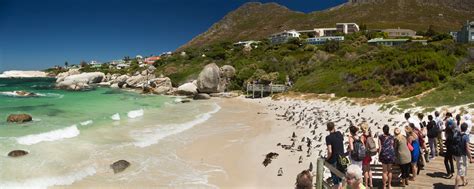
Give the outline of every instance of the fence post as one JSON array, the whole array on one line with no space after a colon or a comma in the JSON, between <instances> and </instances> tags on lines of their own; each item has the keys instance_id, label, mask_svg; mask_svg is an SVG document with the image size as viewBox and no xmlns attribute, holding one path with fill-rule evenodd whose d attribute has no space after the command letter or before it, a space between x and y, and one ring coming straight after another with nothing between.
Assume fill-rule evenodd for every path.
<instances>
[{"instance_id":1,"label":"fence post","mask_svg":"<svg viewBox=\"0 0 474 189\"><path fill-rule=\"evenodd\" d=\"M324 165L325 159L321 158L318 158L317 161L317 165L316 182L316 189L323 189L323 179L324 169Z\"/></svg>"}]
</instances>

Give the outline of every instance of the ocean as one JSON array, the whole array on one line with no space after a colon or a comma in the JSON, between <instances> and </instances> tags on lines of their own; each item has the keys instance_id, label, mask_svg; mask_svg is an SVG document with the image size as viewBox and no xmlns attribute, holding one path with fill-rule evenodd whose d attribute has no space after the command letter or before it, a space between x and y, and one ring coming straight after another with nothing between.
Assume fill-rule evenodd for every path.
<instances>
[{"instance_id":1,"label":"ocean","mask_svg":"<svg viewBox=\"0 0 474 189\"><path fill-rule=\"evenodd\" d=\"M181 149L196 139L208 136L205 132L185 133L195 126L203 123L221 109L214 101L194 101L190 103L179 103L177 97L140 94L136 92L102 87L87 91L69 91L54 89L55 80L51 78L34 78L12 79L0 78L0 188L44 188L67 187L88 188L131 186L177 188L215 188L207 183L207 173L223 171L218 167L207 165L198 165L184 160L176 155L176 149ZM9 114L27 113L33 117L33 121L20 124L6 122ZM132 165L122 173L114 174L109 165L120 159L128 160ZM6 156L11 150L24 150L30 152L26 156L14 158ZM19 90L36 93L34 97L18 97L14 92Z\"/></svg>"}]
</instances>

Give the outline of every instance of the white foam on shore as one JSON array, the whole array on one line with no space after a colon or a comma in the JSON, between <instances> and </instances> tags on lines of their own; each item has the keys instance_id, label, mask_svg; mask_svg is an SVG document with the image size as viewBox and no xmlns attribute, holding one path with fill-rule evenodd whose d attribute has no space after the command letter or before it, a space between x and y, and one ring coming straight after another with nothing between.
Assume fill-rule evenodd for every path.
<instances>
[{"instance_id":1,"label":"white foam on shore","mask_svg":"<svg viewBox=\"0 0 474 189\"><path fill-rule=\"evenodd\" d=\"M72 173L62 176L50 177L46 177L34 178L26 180L15 182L6 182L0 181L0 188L17 189L21 189L25 188L32 189L45 189L52 186L61 186L70 185L75 182L96 174L96 169L91 166L77 172Z\"/></svg>"},{"instance_id":2,"label":"white foam on shore","mask_svg":"<svg viewBox=\"0 0 474 189\"><path fill-rule=\"evenodd\" d=\"M63 98L64 96L65 95L53 93L34 93L33 92L34 96L24 96L20 95L15 91L3 91L5 92L0 92L0 95L6 96L19 97L44 97L59 98Z\"/></svg>"},{"instance_id":3,"label":"white foam on shore","mask_svg":"<svg viewBox=\"0 0 474 189\"><path fill-rule=\"evenodd\" d=\"M119 121L121 119L119 113L117 113L113 115L112 114L111 119L115 121Z\"/></svg>"},{"instance_id":4,"label":"white foam on shore","mask_svg":"<svg viewBox=\"0 0 474 189\"><path fill-rule=\"evenodd\" d=\"M87 120L87 121L82 122L79 124L83 126L92 124L94 122L91 120Z\"/></svg>"},{"instance_id":5,"label":"white foam on shore","mask_svg":"<svg viewBox=\"0 0 474 189\"><path fill-rule=\"evenodd\" d=\"M39 134L27 135L28 136L18 137L17 136L16 140L19 144L28 145L30 145L46 141L53 141L60 140L68 138L72 138L77 136L81 133L80 132L75 124L72 126L61 129L51 131Z\"/></svg>"},{"instance_id":6,"label":"white foam on shore","mask_svg":"<svg viewBox=\"0 0 474 189\"><path fill-rule=\"evenodd\" d=\"M135 118L140 117L144 115L144 110L142 109L138 110L135 110L128 112L127 116L130 118L134 119Z\"/></svg>"},{"instance_id":7,"label":"white foam on shore","mask_svg":"<svg viewBox=\"0 0 474 189\"><path fill-rule=\"evenodd\" d=\"M180 133L189 129L208 120L213 114L219 111L222 108L216 104L214 104L215 108L211 111L203 114L198 115L195 119L184 123L164 125L154 129L149 129L138 131L133 131L129 134L137 141L133 143L135 146L143 148L157 143L162 139L169 136Z\"/></svg>"}]
</instances>

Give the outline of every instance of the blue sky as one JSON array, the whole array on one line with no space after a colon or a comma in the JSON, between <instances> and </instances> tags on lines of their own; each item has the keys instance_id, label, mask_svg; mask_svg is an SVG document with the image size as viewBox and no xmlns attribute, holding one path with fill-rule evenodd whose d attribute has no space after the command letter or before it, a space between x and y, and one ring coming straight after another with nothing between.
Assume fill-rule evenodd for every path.
<instances>
[{"instance_id":1,"label":"blue sky","mask_svg":"<svg viewBox=\"0 0 474 189\"><path fill-rule=\"evenodd\" d=\"M184 44L195 36L205 31L214 23L218 21L229 12L250 1L240 0L206 0L196 1L174 0L36 0L0 0L0 72L7 70L35 70L44 69L56 65L64 65L65 60L72 64L77 64L82 60L88 61L93 60L104 61L123 58L125 56L134 56L138 54L145 56L173 50ZM297 11L308 12L325 9L346 2L346 0L283 0L275 1L261 0L258 2L275 2Z\"/></svg>"}]
</instances>

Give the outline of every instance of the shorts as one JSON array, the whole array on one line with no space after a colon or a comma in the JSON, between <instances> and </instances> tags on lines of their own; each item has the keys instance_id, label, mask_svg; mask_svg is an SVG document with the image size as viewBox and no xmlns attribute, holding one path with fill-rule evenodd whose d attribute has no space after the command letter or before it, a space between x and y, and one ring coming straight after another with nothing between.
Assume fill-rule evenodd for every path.
<instances>
[{"instance_id":1,"label":"shorts","mask_svg":"<svg viewBox=\"0 0 474 189\"><path fill-rule=\"evenodd\" d=\"M465 155L461 156L454 156L455 161L456 159L457 175L462 176L466 176L467 166L467 156Z\"/></svg>"}]
</instances>

